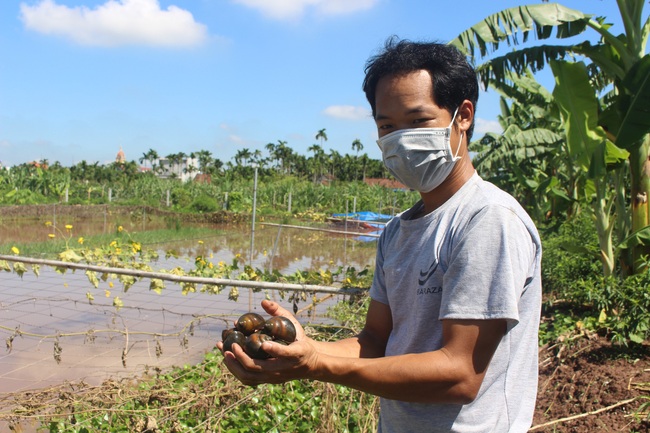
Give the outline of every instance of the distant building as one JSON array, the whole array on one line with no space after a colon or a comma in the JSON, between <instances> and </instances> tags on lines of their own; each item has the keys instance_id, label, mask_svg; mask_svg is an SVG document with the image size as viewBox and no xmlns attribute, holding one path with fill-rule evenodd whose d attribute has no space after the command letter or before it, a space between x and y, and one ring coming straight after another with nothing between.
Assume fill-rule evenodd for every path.
<instances>
[{"instance_id":1,"label":"distant building","mask_svg":"<svg viewBox=\"0 0 650 433\"><path fill-rule=\"evenodd\" d=\"M158 177L163 178L177 178L184 182L194 179L199 173L199 169L198 158L187 157L177 161L166 158L159 158L156 162L156 170L158 173Z\"/></svg>"},{"instance_id":2,"label":"distant building","mask_svg":"<svg viewBox=\"0 0 650 433\"><path fill-rule=\"evenodd\" d=\"M126 159L125 154L121 147L116 156L115 162L119 164L124 164L126 163Z\"/></svg>"}]
</instances>

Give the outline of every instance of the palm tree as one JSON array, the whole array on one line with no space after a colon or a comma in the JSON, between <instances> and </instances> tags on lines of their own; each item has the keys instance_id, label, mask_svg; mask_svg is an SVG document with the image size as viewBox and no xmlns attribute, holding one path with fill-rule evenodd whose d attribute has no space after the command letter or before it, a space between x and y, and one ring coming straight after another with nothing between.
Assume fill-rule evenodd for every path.
<instances>
[{"instance_id":1,"label":"palm tree","mask_svg":"<svg viewBox=\"0 0 650 433\"><path fill-rule=\"evenodd\" d=\"M322 149L323 147L323 142L328 140L325 127L324 129L319 130L315 137L316 141L320 139L321 144L320 145Z\"/></svg>"},{"instance_id":2,"label":"palm tree","mask_svg":"<svg viewBox=\"0 0 650 433\"><path fill-rule=\"evenodd\" d=\"M352 143L352 150L354 151L358 154L364 147L362 143L359 139L355 139Z\"/></svg>"},{"instance_id":3,"label":"palm tree","mask_svg":"<svg viewBox=\"0 0 650 433\"><path fill-rule=\"evenodd\" d=\"M208 168L212 162L213 158L211 152L207 150L201 150L195 153L199 163L199 169L201 173L208 174Z\"/></svg>"},{"instance_id":4,"label":"palm tree","mask_svg":"<svg viewBox=\"0 0 650 433\"><path fill-rule=\"evenodd\" d=\"M238 165L245 166L247 165L247 160L251 157L251 153L249 149L245 148L244 148L236 152L235 158L234 156L235 161Z\"/></svg>"},{"instance_id":5,"label":"palm tree","mask_svg":"<svg viewBox=\"0 0 650 433\"><path fill-rule=\"evenodd\" d=\"M551 37L551 30L556 27L558 39L575 36L588 29L595 31L601 39L595 44L586 42L563 45L538 45L516 50L489 60L476 68L484 84L504 81L508 69L521 74L527 67L535 72L550 62L558 84L572 82L572 86L560 86L554 94L560 105L564 126L567 130L567 146L579 169L587 171L596 183L599 200L604 199L608 169L607 161L619 161L623 149L628 152L630 192L628 199L631 205L629 214L619 212L618 218L629 219L630 237L620 247L629 248L630 254L622 254L623 273L639 273L645 268L641 256L650 254L650 224L650 172L644 168L650 156L650 73L650 56L646 52L650 28L650 17L643 18L644 0L616 0L625 32L619 35L613 34L604 17L596 17L555 4L540 4L508 9L492 15L464 32L451 42L473 58L477 48L481 57L485 57L503 41L513 46L520 43L516 33L522 31L526 40L529 32L534 29L539 40ZM581 56L586 63L571 63L560 60L569 55ZM575 93L576 88L591 89L587 101ZM603 227L598 230L609 231L611 227ZM611 91L606 91L609 84Z\"/></svg>"}]
</instances>

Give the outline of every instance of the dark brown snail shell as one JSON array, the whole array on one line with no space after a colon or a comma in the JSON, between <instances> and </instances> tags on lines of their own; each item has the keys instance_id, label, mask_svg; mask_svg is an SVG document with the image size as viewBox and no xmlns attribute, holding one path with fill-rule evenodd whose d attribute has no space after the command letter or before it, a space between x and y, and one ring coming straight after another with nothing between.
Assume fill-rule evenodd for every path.
<instances>
[{"instance_id":1,"label":"dark brown snail shell","mask_svg":"<svg viewBox=\"0 0 650 433\"><path fill-rule=\"evenodd\" d=\"M246 352L251 358L258 359L266 359L271 356L261 348L263 342L268 341L272 341L272 337L268 335L257 332L250 335L246 338L246 342L244 347Z\"/></svg>"},{"instance_id":2,"label":"dark brown snail shell","mask_svg":"<svg viewBox=\"0 0 650 433\"><path fill-rule=\"evenodd\" d=\"M264 325L265 321L263 317L256 313L244 313L235 323L235 328L247 336L252 334L257 331L262 329Z\"/></svg>"},{"instance_id":3,"label":"dark brown snail shell","mask_svg":"<svg viewBox=\"0 0 650 433\"><path fill-rule=\"evenodd\" d=\"M222 341L225 341L228 335L236 330L237 329L231 328L227 328L222 331Z\"/></svg>"},{"instance_id":4,"label":"dark brown snail shell","mask_svg":"<svg viewBox=\"0 0 650 433\"><path fill-rule=\"evenodd\" d=\"M237 343L240 347L244 348L246 343L246 336L242 333L233 329L226 337L223 341L223 351L232 351L232 344Z\"/></svg>"},{"instance_id":5,"label":"dark brown snail shell","mask_svg":"<svg viewBox=\"0 0 650 433\"><path fill-rule=\"evenodd\" d=\"M264 325L263 332L273 337L274 340L281 340L290 343L296 340L296 329L292 322L288 318L280 316L275 316L267 320Z\"/></svg>"}]
</instances>

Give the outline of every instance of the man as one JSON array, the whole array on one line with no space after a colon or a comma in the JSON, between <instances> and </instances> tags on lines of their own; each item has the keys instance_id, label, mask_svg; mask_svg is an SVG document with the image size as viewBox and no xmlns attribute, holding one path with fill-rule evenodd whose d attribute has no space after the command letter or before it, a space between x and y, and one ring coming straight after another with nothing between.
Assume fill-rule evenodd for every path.
<instances>
[{"instance_id":1,"label":"man","mask_svg":"<svg viewBox=\"0 0 650 433\"><path fill-rule=\"evenodd\" d=\"M288 346L265 342L263 348L275 358L261 361L251 359L237 346L224 354L224 363L244 384L274 383L306 378L346 385L381 397L380 432L526 432L531 425L537 387L537 339L541 298L541 244L536 229L527 214L513 198L480 178L472 166L467 146L472 134L478 91L476 72L456 49L444 44L390 40L382 53L369 60L363 87L376 121L384 163L392 174L407 186L420 192L421 201L391 220L378 242L375 276L370 292L371 299L364 329L356 337L334 342L316 342L306 337L300 327L298 341ZM271 315L292 316L276 303L265 300L262 307Z\"/></svg>"}]
</instances>

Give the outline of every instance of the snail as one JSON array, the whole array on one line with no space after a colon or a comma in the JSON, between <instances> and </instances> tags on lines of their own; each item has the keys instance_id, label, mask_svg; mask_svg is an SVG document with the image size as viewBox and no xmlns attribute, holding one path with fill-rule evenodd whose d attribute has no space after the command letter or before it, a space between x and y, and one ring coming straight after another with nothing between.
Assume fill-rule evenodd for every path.
<instances>
[{"instance_id":1,"label":"snail","mask_svg":"<svg viewBox=\"0 0 650 433\"><path fill-rule=\"evenodd\" d=\"M291 320L285 317L279 316L272 317L266 320L260 315L256 313L244 313L235 323L235 328L226 329L222 330L223 351L232 351L232 345L236 343L241 346L246 353L252 358L259 359L266 359L270 357L266 352L261 349L262 342L271 341L286 345L296 340L296 329Z\"/></svg>"},{"instance_id":2,"label":"snail","mask_svg":"<svg viewBox=\"0 0 650 433\"><path fill-rule=\"evenodd\" d=\"M232 346L235 342L242 347L245 347L246 340L246 336L242 333L236 330L224 330L224 333L227 334L223 341L223 351L232 351Z\"/></svg>"},{"instance_id":3,"label":"snail","mask_svg":"<svg viewBox=\"0 0 650 433\"><path fill-rule=\"evenodd\" d=\"M246 313L239 317L239 318L235 323L235 328L247 336L263 328L265 322L264 318L260 315L256 313Z\"/></svg>"},{"instance_id":4,"label":"snail","mask_svg":"<svg viewBox=\"0 0 650 433\"><path fill-rule=\"evenodd\" d=\"M271 356L261 348L263 342L268 341L272 341L272 337L269 335L256 332L246 337L246 340L244 348L246 353L252 358L257 359L266 359Z\"/></svg>"},{"instance_id":5,"label":"snail","mask_svg":"<svg viewBox=\"0 0 650 433\"><path fill-rule=\"evenodd\" d=\"M296 340L296 329L292 322L288 318L281 316L275 316L267 320L264 324L262 332L273 337L274 340L281 340L290 343Z\"/></svg>"}]
</instances>

